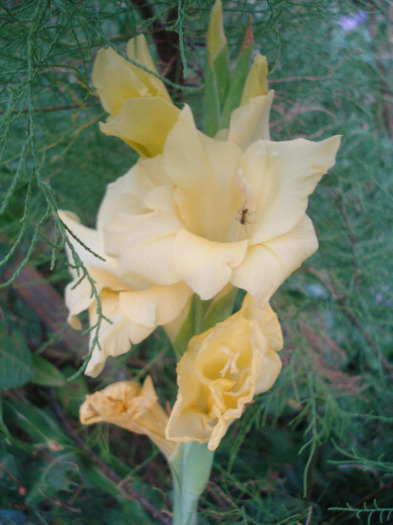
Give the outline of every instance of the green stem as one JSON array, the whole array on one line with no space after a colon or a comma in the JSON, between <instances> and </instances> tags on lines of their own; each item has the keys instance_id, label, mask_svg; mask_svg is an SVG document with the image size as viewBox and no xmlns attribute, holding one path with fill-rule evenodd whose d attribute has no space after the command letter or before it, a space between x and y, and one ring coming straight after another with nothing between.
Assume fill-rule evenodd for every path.
<instances>
[{"instance_id":1,"label":"green stem","mask_svg":"<svg viewBox=\"0 0 393 525\"><path fill-rule=\"evenodd\" d=\"M199 297L195 295L193 299L194 301L194 325L195 335L202 333L203 329L203 325L205 313L206 305L207 301L202 301Z\"/></svg>"},{"instance_id":2,"label":"green stem","mask_svg":"<svg viewBox=\"0 0 393 525\"><path fill-rule=\"evenodd\" d=\"M214 452L209 450L205 444L200 444L196 442L190 442L185 444L180 445L176 454L170 461L173 483L174 494L173 501L173 525L197 525L197 507L199 499L205 488L209 479L213 460Z\"/></svg>"}]
</instances>

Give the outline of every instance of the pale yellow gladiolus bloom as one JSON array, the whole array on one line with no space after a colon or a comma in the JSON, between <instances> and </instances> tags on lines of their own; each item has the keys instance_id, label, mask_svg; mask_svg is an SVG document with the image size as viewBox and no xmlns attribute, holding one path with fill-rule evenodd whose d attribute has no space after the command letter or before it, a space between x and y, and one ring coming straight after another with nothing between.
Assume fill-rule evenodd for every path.
<instances>
[{"instance_id":1,"label":"pale yellow gladiolus bloom","mask_svg":"<svg viewBox=\"0 0 393 525\"><path fill-rule=\"evenodd\" d=\"M127 352L132 344L139 343L154 331L157 326L164 325L173 321L182 313L191 295L191 291L186 284L179 282L169 285L160 284L133 271L122 271L116 258L109 256L104 246L104 229L118 210L140 211L139 205L134 202L132 194L127 192L128 180L144 180L145 184L141 183L140 192L147 191L142 187L149 183L140 172L137 164L126 176L118 179L116 185L109 184L99 211L96 230L82 225L74 214L64 211L59 212L60 218L74 236L69 235L70 242L95 283L95 287L100 299L102 313L109 321L103 318L98 337L100 347L95 346L86 369L86 374L96 376L101 372L108 356L116 356ZM69 322L74 328L80 328L80 322L76 316L88 308L91 327L97 323L98 318L96 297L92 293L91 286L86 278L77 284L82 274L74 268L69 267L73 280L66 288L65 301L70 313ZM67 247L67 253L70 263L74 264L71 250ZM95 333L94 329L89 340L92 346Z\"/></svg>"},{"instance_id":2,"label":"pale yellow gladiolus bloom","mask_svg":"<svg viewBox=\"0 0 393 525\"><path fill-rule=\"evenodd\" d=\"M240 418L247 405L252 402L254 396L268 390L274 383L281 369L281 361L277 354L283 344L281 329L276 315L268 305L261 310L250 296L246 296L241 310L209 330L191 339L187 350L178 364L177 369L179 392L165 431L168 439L181 442L196 441L203 443L208 442L208 448L212 450L216 449L231 423L236 419Z\"/></svg>"},{"instance_id":3,"label":"pale yellow gladiolus bloom","mask_svg":"<svg viewBox=\"0 0 393 525\"><path fill-rule=\"evenodd\" d=\"M211 300L229 283L250 293L263 307L284 280L308 257L317 249L318 243L312 223L306 213L308 198L323 175L334 163L340 137L333 137L317 143L302 139L282 142L258 140L244 149L229 141L222 141L207 137L196 129L190 109L186 106L168 135L163 154L154 159L141 160L139 164L151 186L151 190L144 193L139 190L140 180L128 177L129 198L139 199L140 211L116 213L105 230L105 244L109 255L116 257L123 272L136 272L163 285L168 285L183 281L204 300Z\"/></svg>"},{"instance_id":4,"label":"pale yellow gladiolus bloom","mask_svg":"<svg viewBox=\"0 0 393 525\"><path fill-rule=\"evenodd\" d=\"M138 434L147 435L158 447L165 456L169 460L176 450L176 444L165 438L165 428L168 421L168 416L159 404L151 378L148 375L142 387L136 381L125 381L112 384L100 391L87 396L80 408L80 419L82 424L88 425L101 422L113 424Z\"/></svg>"},{"instance_id":5,"label":"pale yellow gladiolus bloom","mask_svg":"<svg viewBox=\"0 0 393 525\"><path fill-rule=\"evenodd\" d=\"M144 34L128 41L127 50L127 56L143 68L133 64L122 57L111 48L103 49L98 52L93 69L92 80L104 108L110 115L105 123L100 123L100 130L107 134L116 136L121 138L143 156L150 157L162 152L163 145L167 134L177 119L179 110L172 103L164 84L159 78L148 49Z\"/></svg>"}]
</instances>

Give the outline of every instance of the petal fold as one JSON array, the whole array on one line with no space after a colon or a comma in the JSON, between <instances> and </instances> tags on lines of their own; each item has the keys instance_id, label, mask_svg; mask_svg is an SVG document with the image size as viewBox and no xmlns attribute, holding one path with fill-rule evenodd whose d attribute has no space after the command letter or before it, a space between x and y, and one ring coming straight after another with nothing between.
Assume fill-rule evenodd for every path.
<instances>
[{"instance_id":1,"label":"petal fold","mask_svg":"<svg viewBox=\"0 0 393 525\"><path fill-rule=\"evenodd\" d=\"M247 240L230 243L221 243L210 241L198 236L192 234L185 230L181 230L177 236L174 243L174 259L173 263L179 277L185 282L199 295L201 299L206 300L213 298L230 281L233 268L237 267L244 259L246 255L248 244Z\"/></svg>"},{"instance_id":2,"label":"petal fold","mask_svg":"<svg viewBox=\"0 0 393 525\"><path fill-rule=\"evenodd\" d=\"M285 234L264 243L250 247L244 261L232 273L231 281L234 286L244 289L254 297L261 306L265 305L285 279L301 265L304 260L312 255L318 249L318 241L311 220L305 215L294 228Z\"/></svg>"},{"instance_id":3,"label":"petal fold","mask_svg":"<svg viewBox=\"0 0 393 525\"><path fill-rule=\"evenodd\" d=\"M175 123L177 119L179 111L173 104L159 97L143 97L141 98L132 98L128 99L124 102L120 111L115 118L106 123L100 123L100 128L103 133L119 137L136 150L141 155L147 157L152 157L162 153L165 141L168 133Z\"/></svg>"}]
</instances>

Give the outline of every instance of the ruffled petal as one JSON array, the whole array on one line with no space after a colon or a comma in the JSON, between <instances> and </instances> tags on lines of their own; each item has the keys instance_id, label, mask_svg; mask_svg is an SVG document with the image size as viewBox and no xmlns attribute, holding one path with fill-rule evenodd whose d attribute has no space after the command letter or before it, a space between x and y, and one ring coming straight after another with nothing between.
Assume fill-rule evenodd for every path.
<instances>
[{"instance_id":1,"label":"ruffled petal","mask_svg":"<svg viewBox=\"0 0 393 525\"><path fill-rule=\"evenodd\" d=\"M276 380L281 364L279 357L274 357L275 351L269 347L269 337L265 332L265 328L273 329L272 319L274 315L269 306L266 313L257 306L252 298L246 297L241 310L209 330L191 339L187 350L178 364L177 373L179 390L177 399L170 416L166 430L166 437L175 441L185 442L189 441L208 442L209 450L215 450L232 422L241 416L246 407L252 400L255 394L267 390ZM276 323L277 336L273 336L274 341L281 337L280 325Z\"/></svg>"},{"instance_id":2,"label":"ruffled petal","mask_svg":"<svg viewBox=\"0 0 393 525\"><path fill-rule=\"evenodd\" d=\"M122 289L124 291L114 291L108 288L103 289L100 293L101 310L103 317L98 336L99 345L94 348L86 370L86 374L96 377L102 370L108 357L121 355L128 351L132 344L137 344L150 335L158 325L162 325L174 320L181 312L191 295L190 289L183 282L172 286L156 286L143 290ZM94 326L98 322L97 303L93 300L89 309L90 326ZM91 346L96 333L93 329L90 339ZM87 307L83 304L82 310Z\"/></svg>"},{"instance_id":3,"label":"ruffled petal","mask_svg":"<svg viewBox=\"0 0 393 525\"><path fill-rule=\"evenodd\" d=\"M105 243L107 251L112 255L118 257L120 272L125 276L136 273L144 277L152 283L163 284L172 284L180 280L173 266L173 243L176 235L183 225L176 216L171 196L172 189L169 185L156 188L150 193L145 202L148 207L154 211L141 215L129 215L118 213L105 231Z\"/></svg>"},{"instance_id":4,"label":"ruffled petal","mask_svg":"<svg viewBox=\"0 0 393 525\"><path fill-rule=\"evenodd\" d=\"M75 279L65 287L65 302L71 316L69 321L72 326L74 322L73 316L77 315L91 306L96 301L95 296L93 293L91 284L87 278L82 279L84 280ZM94 282L95 289L98 294L105 288L111 289L113 291L119 291L129 289L129 286L115 275L99 268L89 268L88 271L90 276Z\"/></svg>"},{"instance_id":5,"label":"ruffled petal","mask_svg":"<svg viewBox=\"0 0 393 525\"><path fill-rule=\"evenodd\" d=\"M124 314L120 307L119 294L108 290L103 290L100 295L102 314L112 322L109 322L105 319L102 320L98 337L100 347L95 346L85 372L88 375L95 377L103 370L106 360L110 356L114 357L126 353L131 347L131 343L137 344L150 335L156 326L144 326L130 321L129 317ZM98 322L97 306L94 302L89 309L89 314L90 326L94 326ZM90 337L90 345L92 345L96 330L92 330Z\"/></svg>"},{"instance_id":6,"label":"ruffled petal","mask_svg":"<svg viewBox=\"0 0 393 525\"><path fill-rule=\"evenodd\" d=\"M162 155L156 155L155 157L143 159L131 168L127 173L108 185L105 194L104 198L100 206L97 219L97 230L102 232L106 226L110 223L116 214L120 212L130 215L135 214L144 214L149 210L145 201L146 197L150 191L159 186L165 185L168 181L164 169Z\"/></svg>"},{"instance_id":7,"label":"ruffled petal","mask_svg":"<svg viewBox=\"0 0 393 525\"><path fill-rule=\"evenodd\" d=\"M59 210L59 217L69 230L68 237L74 249L94 282L96 293L100 294L104 287L113 291L131 290L130 285L138 289L145 288L148 284L144 279L136 275L129 275L127 282L122 279L118 271L117 262L104 252L101 232L84 226L78 222L80 221L73 213ZM82 279L82 271L70 267L70 272L74 279L67 286L65 290L65 302L69 312L68 323L76 329L81 329L80 322L75 316L91 306L96 300L91 283L86 277ZM66 251L70 263L74 264L72 253L70 248L66 245Z\"/></svg>"},{"instance_id":8,"label":"ruffled petal","mask_svg":"<svg viewBox=\"0 0 393 525\"><path fill-rule=\"evenodd\" d=\"M180 315L192 293L185 283L178 283L170 286L154 286L145 290L120 293L119 302L120 308L129 319L134 323L140 324L149 327L155 327L159 325L164 325L172 321Z\"/></svg>"},{"instance_id":9,"label":"ruffled petal","mask_svg":"<svg viewBox=\"0 0 393 525\"><path fill-rule=\"evenodd\" d=\"M67 320L68 324L73 328L80 331L82 329L82 325L80 321L76 316L89 307L95 300L92 294L91 286L87 279L80 281L78 279L74 279L65 287L65 303L69 311L69 314Z\"/></svg>"},{"instance_id":10,"label":"ruffled petal","mask_svg":"<svg viewBox=\"0 0 393 525\"><path fill-rule=\"evenodd\" d=\"M282 363L280 358L274 350L268 348L263 358L263 366L261 369L260 373L256 375L255 384L255 395L265 392L271 388L275 382L280 372L282 367Z\"/></svg>"},{"instance_id":11,"label":"ruffled petal","mask_svg":"<svg viewBox=\"0 0 393 525\"><path fill-rule=\"evenodd\" d=\"M308 198L323 175L335 163L335 156L340 143L340 137L336 136L317 143L302 139L283 142L274 142L260 141L252 145L245 153L242 159L242 166L243 175L251 187L251 207L253 215L250 227L250 238L251 244L260 244L288 231L297 224L307 208Z\"/></svg>"},{"instance_id":12,"label":"ruffled petal","mask_svg":"<svg viewBox=\"0 0 393 525\"><path fill-rule=\"evenodd\" d=\"M125 381L112 384L102 390L87 396L80 409L80 417L81 423L87 425L102 422L113 424L139 434L146 434L158 446L168 459L176 451L176 445L165 438L164 433L168 417L160 405L150 376L147 376L142 388L136 381Z\"/></svg>"},{"instance_id":13,"label":"ruffled petal","mask_svg":"<svg viewBox=\"0 0 393 525\"><path fill-rule=\"evenodd\" d=\"M210 241L198 236L192 234L183 229L176 237L173 248L174 257L173 263L178 276L182 280L188 284L192 290L198 294L202 300L212 299L231 279L232 270L242 262L246 255L248 243L246 240L232 243L221 243Z\"/></svg>"},{"instance_id":14,"label":"ruffled petal","mask_svg":"<svg viewBox=\"0 0 393 525\"><path fill-rule=\"evenodd\" d=\"M240 288L244 289L254 297L260 306L264 306L273 294L286 278L301 265L303 261L314 253L319 246L311 220L305 214L295 227L285 234L259 245L250 247L244 260L238 267L233 270L230 283Z\"/></svg>"},{"instance_id":15,"label":"ruffled petal","mask_svg":"<svg viewBox=\"0 0 393 525\"><path fill-rule=\"evenodd\" d=\"M166 438L182 442L195 441L202 443L207 442L211 434L211 428L206 417L206 396L209 392L199 381L195 373L195 365L196 351L191 350L186 352L177 366L177 377L179 389L177 399L170 416L170 422L166 428Z\"/></svg>"},{"instance_id":16,"label":"ruffled petal","mask_svg":"<svg viewBox=\"0 0 393 525\"><path fill-rule=\"evenodd\" d=\"M277 315L268 303L263 308L258 304L254 297L247 293L243 301L242 307L243 315L247 318L256 320L261 328L266 339L268 347L277 352L281 350L283 346L283 337Z\"/></svg>"}]
</instances>

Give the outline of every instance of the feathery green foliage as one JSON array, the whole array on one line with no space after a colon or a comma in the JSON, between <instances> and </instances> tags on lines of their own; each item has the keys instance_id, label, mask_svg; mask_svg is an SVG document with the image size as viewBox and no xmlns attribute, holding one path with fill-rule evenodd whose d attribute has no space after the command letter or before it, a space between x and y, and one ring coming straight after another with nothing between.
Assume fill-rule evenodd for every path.
<instances>
[{"instance_id":1,"label":"feathery green foliage","mask_svg":"<svg viewBox=\"0 0 393 525\"><path fill-rule=\"evenodd\" d=\"M391 26L393 11L389 1L267 0L224 0L224 19L232 68L251 16L256 45L269 61L271 86L276 92L271 121L272 140L284 140L302 136L316 141L335 134L344 135L337 162L311 199L309 210L320 240L320 250L281 287L272 300L284 330L283 370L276 385L250 405L241 420L231 426L216 455L212 477L200 506L201 523L286 525L305 524L389 524L393 518L393 390L392 386L393 300L393 138ZM59 208L75 211L84 224L92 226L107 184L128 170L137 157L127 145L98 131L98 122L106 118L89 80L96 51L107 44L124 54L126 40L145 32L169 90L177 104L189 103L201 125L205 34L212 2L183 0L148 1L2 0L0 4L0 210L2 275L0 364L14 363L2 371L0 467L0 521L26 523L154 523L158 522L73 438L75 431L110 469L159 510L166 507L170 487L165 462L145 439L108 426L78 427L78 407L87 392L117 380L151 374L163 399L175 400L175 358L162 331L107 365L103 374L94 382L80 375L64 386L63 381L80 371L87 348L86 340L71 339L64 322L51 326L41 304L58 305L47 287L62 294L69 277L63 253L65 228L55 212ZM350 31L343 18L361 14L361 22ZM75 252L75 265L95 287ZM171 37L173 65L164 59ZM58 403L68 426L59 423ZM99 334L101 315L93 333Z\"/></svg>"}]
</instances>

